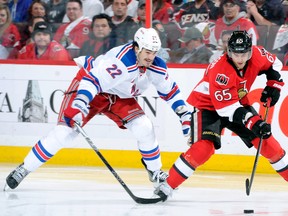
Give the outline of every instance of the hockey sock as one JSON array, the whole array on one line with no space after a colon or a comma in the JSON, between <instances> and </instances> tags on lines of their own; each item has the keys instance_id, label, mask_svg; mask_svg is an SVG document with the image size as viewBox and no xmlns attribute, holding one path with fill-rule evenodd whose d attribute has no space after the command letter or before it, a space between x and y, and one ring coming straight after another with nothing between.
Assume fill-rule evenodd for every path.
<instances>
[{"instance_id":1,"label":"hockey sock","mask_svg":"<svg viewBox=\"0 0 288 216\"><path fill-rule=\"evenodd\" d=\"M273 163L280 160L284 155L285 153L283 149L275 138L274 138L272 134L268 139L263 139L263 141L261 149L261 155L268 159L270 163ZM259 138L255 138L257 139L252 140L252 143L257 150L258 148L258 147L260 139Z\"/></svg>"},{"instance_id":2,"label":"hockey sock","mask_svg":"<svg viewBox=\"0 0 288 216\"><path fill-rule=\"evenodd\" d=\"M27 170L32 171L36 170L39 167L44 163L50 159L52 156L53 158L53 154L49 153L42 144L41 140L40 139L30 151L24 160L24 166Z\"/></svg>"},{"instance_id":3,"label":"hockey sock","mask_svg":"<svg viewBox=\"0 0 288 216\"><path fill-rule=\"evenodd\" d=\"M283 180L288 181L288 167L286 166L283 170L277 171L279 175L280 175L285 179Z\"/></svg>"},{"instance_id":4,"label":"hockey sock","mask_svg":"<svg viewBox=\"0 0 288 216\"><path fill-rule=\"evenodd\" d=\"M169 171L169 176L167 179L168 184L174 189L176 188L192 175L197 167L203 164L214 154L215 150L213 142L208 140L200 140L192 145L186 152L181 154L180 156Z\"/></svg>"},{"instance_id":5,"label":"hockey sock","mask_svg":"<svg viewBox=\"0 0 288 216\"><path fill-rule=\"evenodd\" d=\"M287 182L288 180L288 156L284 150L284 154L283 155L278 161L271 163L272 167L276 170L278 174L282 176Z\"/></svg>"},{"instance_id":6,"label":"hockey sock","mask_svg":"<svg viewBox=\"0 0 288 216\"><path fill-rule=\"evenodd\" d=\"M72 146L72 142L74 138L79 134L73 130L73 129L66 126L58 125L57 125L47 136L37 142L34 147L33 147L25 158L24 161L24 167L31 172L34 171L44 163L46 162L56 154L60 149L64 147L68 147Z\"/></svg>"},{"instance_id":7,"label":"hockey sock","mask_svg":"<svg viewBox=\"0 0 288 216\"><path fill-rule=\"evenodd\" d=\"M268 139L264 139L262 145L261 152L260 152L264 157L268 159L274 169L287 181L288 181L288 156L285 152L285 151L280 145L276 139L272 136L271 135ZM256 147L254 148L258 148L260 138L257 138L252 141L252 144Z\"/></svg>"}]
</instances>

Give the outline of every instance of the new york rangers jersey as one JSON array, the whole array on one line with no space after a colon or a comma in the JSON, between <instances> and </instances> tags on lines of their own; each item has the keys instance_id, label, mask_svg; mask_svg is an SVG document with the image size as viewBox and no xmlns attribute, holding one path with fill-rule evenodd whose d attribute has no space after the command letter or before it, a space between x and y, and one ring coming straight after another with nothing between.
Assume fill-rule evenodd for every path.
<instances>
[{"instance_id":1,"label":"new york rangers jersey","mask_svg":"<svg viewBox=\"0 0 288 216\"><path fill-rule=\"evenodd\" d=\"M128 98L135 97L142 94L151 84L155 87L160 97L169 103L172 107L174 109L181 105L185 104L180 94L180 91L177 85L167 73L167 67L164 61L160 57L155 57L152 65L148 68L138 66L137 59L132 43L129 43L112 49L105 54L100 56L95 59L91 56L81 57L74 59L77 64L80 68L84 68L87 73L82 79L79 85L78 92L87 96L90 102L96 94L103 92L117 95L121 98Z\"/></svg>"},{"instance_id":2,"label":"new york rangers jersey","mask_svg":"<svg viewBox=\"0 0 288 216\"><path fill-rule=\"evenodd\" d=\"M241 106L250 105L247 96L250 89L257 76L263 74L275 73L275 71L280 72L282 67L282 63L275 55L268 52L263 48L258 46L252 46L252 57L247 62L246 66L241 70L237 70L229 58L227 54L223 55L208 66L202 79L196 86L188 98L186 102L199 109L205 109L213 111L217 111L218 114L223 117L228 117L231 121L235 110Z\"/></svg>"}]
</instances>

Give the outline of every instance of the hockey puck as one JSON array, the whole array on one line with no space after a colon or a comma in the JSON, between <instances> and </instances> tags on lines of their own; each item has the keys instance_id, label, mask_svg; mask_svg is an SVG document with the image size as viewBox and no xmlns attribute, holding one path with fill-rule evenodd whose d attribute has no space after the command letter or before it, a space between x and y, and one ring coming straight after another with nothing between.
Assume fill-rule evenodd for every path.
<instances>
[{"instance_id":1,"label":"hockey puck","mask_svg":"<svg viewBox=\"0 0 288 216\"><path fill-rule=\"evenodd\" d=\"M250 214L254 213L254 210L249 209L251 210L246 210L245 208L244 213L246 214Z\"/></svg>"}]
</instances>

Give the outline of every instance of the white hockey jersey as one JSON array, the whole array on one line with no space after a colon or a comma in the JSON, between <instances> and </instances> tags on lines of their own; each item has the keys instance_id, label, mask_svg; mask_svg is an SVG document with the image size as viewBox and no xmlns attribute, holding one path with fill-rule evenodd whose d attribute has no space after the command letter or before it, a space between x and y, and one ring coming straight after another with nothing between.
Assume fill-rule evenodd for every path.
<instances>
[{"instance_id":1,"label":"white hockey jersey","mask_svg":"<svg viewBox=\"0 0 288 216\"><path fill-rule=\"evenodd\" d=\"M74 59L77 64L80 68L83 67L87 72L87 76L84 76L81 81L78 90L78 94L84 94L89 98L89 102L99 93L108 93L117 95L121 98L128 98L135 97L142 94L151 84L154 85L160 97L169 103L174 110L180 105L185 105L177 85L168 74L166 63L160 58L156 56L152 64L149 68L144 68L138 67L136 55L132 43L129 43L124 45L116 47L107 52L106 54L102 55L95 59L90 56L84 56Z\"/></svg>"}]
</instances>

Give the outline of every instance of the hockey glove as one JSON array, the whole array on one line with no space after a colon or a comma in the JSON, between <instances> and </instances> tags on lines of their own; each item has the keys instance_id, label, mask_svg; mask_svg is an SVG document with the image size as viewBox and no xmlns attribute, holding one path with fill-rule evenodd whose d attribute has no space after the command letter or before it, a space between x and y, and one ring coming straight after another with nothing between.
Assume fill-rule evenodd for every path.
<instances>
[{"instance_id":1,"label":"hockey glove","mask_svg":"<svg viewBox=\"0 0 288 216\"><path fill-rule=\"evenodd\" d=\"M271 125L262 120L259 115L255 115L251 117L247 120L247 121L245 125L246 127L247 128L253 132L258 138L263 137L263 139L266 139L270 137L271 133Z\"/></svg>"},{"instance_id":2,"label":"hockey glove","mask_svg":"<svg viewBox=\"0 0 288 216\"><path fill-rule=\"evenodd\" d=\"M81 126L83 122L83 118L84 118L88 115L89 111L88 107L86 102L80 99L75 98L70 107L66 108L66 109L64 112L64 119L66 123L69 127L73 127L76 121Z\"/></svg>"},{"instance_id":3,"label":"hockey glove","mask_svg":"<svg viewBox=\"0 0 288 216\"><path fill-rule=\"evenodd\" d=\"M268 79L267 84L263 91L261 96L260 101L266 103L268 98L271 98L271 103L270 105L271 107L275 105L279 99L280 95L281 88L283 87L284 83L282 80L278 81L274 80L269 80Z\"/></svg>"},{"instance_id":4,"label":"hockey glove","mask_svg":"<svg viewBox=\"0 0 288 216\"><path fill-rule=\"evenodd\" d=\"M185 107L181 108L178 112L176 108L176 114L179 116L181 124L182 124L182 130L183 134L185 137L190 136L191 130L190 124L191 118L191 112L187 110L187 107Z\"/></svg>"}]
</instances>

